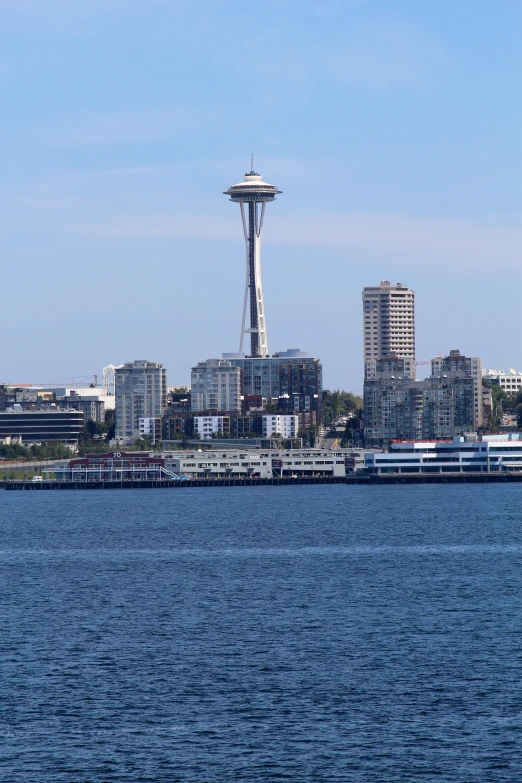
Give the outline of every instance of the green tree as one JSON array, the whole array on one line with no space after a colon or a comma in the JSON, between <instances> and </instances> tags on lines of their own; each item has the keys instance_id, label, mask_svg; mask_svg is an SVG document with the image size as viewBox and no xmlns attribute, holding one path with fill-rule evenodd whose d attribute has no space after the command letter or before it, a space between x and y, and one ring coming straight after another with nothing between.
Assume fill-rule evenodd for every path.
<instances>
[{"instance_id":1,"label":"green tree","mask_svg":"<svg viewBox=\"0 0 522 783\"><path fill-rule=\"evenodd\" d=\"M301 442L299 438L289 438L291 439L287 439L283 440L282 444L282 448L287 449L298 448L301 446Z\"/></svg>"},{"instance_id":2,"label":"green tree","mask_svg":"<svg viewBox=\"0 0 522 783\"><path fill-rule=\"evenodd\" d=\"M487 387L491 390L492 400L492 409L490 421L488 422L490 429L494 432L498 432L500 428L503 413L507 413L514 409L516 402L509 397L503 388L497 384L490 384L489 379L483 377L483 386Z\"/></svg>"},{"instance_id":3,"label":"green tree","mask_svg":"<svg viewBox=\"0 0 522 783\"><path fill-rule=\"evenodd\" d=\"M34 460L63 459L71 457L71 451L63 442L56 440L44 442L39 445L33 445L29 447L25 447L19 444L0 444L0 458L7 460L16 460L25 461Z\"/></svg>"},{"instance_id":4,"label":"green tree","mask_svg":"<svg viewBox=\"0 0 522 783\"><path fill-rule=\"evenodd\" d=\"M221 430L218 430L218 431L212 434L212 438L215 439L226 439L230 438L230 434Z\"/></svg>"},{"instance_id":5,"label":"green tree","mask_svg":"<svg viewBox=\"0 0 522 783\"><path fill-rule=\"evenodd\" d=\"M105 411L105 415L106 437L107 441L113 440L115 436L116 420L115 409L110 409Z\"/></svg>"},{"instance_id":6,"label":"green tree","mask_svg":"<svg viewBox=\"0 0 522 783\"><path fill-rule=\"evenodd\" d=\"M57 440L53 440L51 441L44 442L40 445L34 445L29 448L29 458L44 460L61 459L67 459L72 456L71 449L62 442Z\"/></svg>"},{"instance_id":7,"label":"green tree","mask_svg":"<svg viewBox=\"0 0 522 783\"><path fill-rule=\"evenodd\" d=\"M153 449L152 437L148 435L144 435L143 437L135 440L133 444L125 447L125 451L152 451Z\"/></svg>"},{"instance_id":8,"label":"green tree","mask_svg":"<svg viewBox=\"0 0 522 783\"><path fill-rule=\"evenodd\" d=\"M114 409L110 409L105 412L104 421L98 421L88 420L82 429L79 436L78 451L81 457L88 453L96 453L105 452L109 449L108 442L114 438L115 432L115 413Z\"/></svg>"},{"instance_id":9,"label":"green tree","mask_svg":"<svg viewBox=\"0 0 522 783\"><path fill-rule=\"evenodd\" d=\"M7 460L20 459L24 459L29 458L29 452L27 448L17 443L13 443L9 444L0 444L0 458Z\"/></svg>"},{"instance_id":10,"label":"green tree","mask_svg":"<svg viewBox=\"0 0 522 783\"><path fill-rule=\"evenodd\" d=\"M323 394L322 406L323 422L327 427L335 420L342 416L346 416L355 412L363 407L363 401L361 397L342 390L337 390L333 391L325 390Z\"/></svg>"}]
</instances>

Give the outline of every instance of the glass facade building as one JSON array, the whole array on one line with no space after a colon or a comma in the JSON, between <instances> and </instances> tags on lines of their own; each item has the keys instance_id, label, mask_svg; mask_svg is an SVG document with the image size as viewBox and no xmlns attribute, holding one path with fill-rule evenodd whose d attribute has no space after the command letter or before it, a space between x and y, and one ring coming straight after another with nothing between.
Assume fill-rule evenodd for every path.
<instances>
[{"instance_id":1,"label":"glass facade building","mask_svg":"<svg viewBox=\"0 0 522 783\"><path fill-rule=\"evenodd\" d=\"M295 410L318 410L322 396L322 366L320 361L298 350L288 350L270 357L248 357L229 354L225 354L225 358L234 366L239 367L243 373L243 395L261 396L264 400L279 399L279 408Z\"/></svg>"},{"instance_id":2,"label":"glass facade building","mask_svg":"<svg viewBox=\"0 0 522 783\"><path fill-rule=\"evenodd\" d=\"M8 411L0 413L0 439L21 437L23 443L40 443L53 440L57 440L70 444L76 444L81 430L84 424L84 413L76 410L29 410L27 411Z\"/></svg>"}]
</instances>

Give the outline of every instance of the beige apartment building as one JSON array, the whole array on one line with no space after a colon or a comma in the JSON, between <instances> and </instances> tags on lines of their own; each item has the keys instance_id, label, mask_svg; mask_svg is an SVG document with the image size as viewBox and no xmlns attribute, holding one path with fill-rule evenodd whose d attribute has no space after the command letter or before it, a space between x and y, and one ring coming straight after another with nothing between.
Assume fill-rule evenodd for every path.
<instances>
[{"instance_id":1,"label":"beige apartment building","mask_svg":"<svg viewBox=\"0 0 522 783\"><path fill-rule=\"evenodd\" d=\"M415 332L414 309L414 292L402 283L392 284L388 281L382 281L379 286L365 286L362 293L363 307L363 322L365 378L376 378L377 360L390 357L410 358L410 378L415 379Z\"/></svg>"}]
</instances>

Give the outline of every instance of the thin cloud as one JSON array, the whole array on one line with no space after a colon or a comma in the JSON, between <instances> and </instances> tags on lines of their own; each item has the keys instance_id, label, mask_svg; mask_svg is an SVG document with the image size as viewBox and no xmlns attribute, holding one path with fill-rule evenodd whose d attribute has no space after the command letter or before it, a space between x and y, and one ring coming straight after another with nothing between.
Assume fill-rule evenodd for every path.
<instances>
[{"instance_id":1,"label":"thin cloud","mask_svg":"<svg viewBox=\"0 0 522 783\"><path fill-rule=\"evenodd\" d=\"M434 37L417 25L367 15L350 25L345 21L329 33L327 41L320 35L312 39L302 36L290 37L281 29L259 35L258 43L268 55L258 76L261 82L268 80L271 90L288 96L296 93L302 97L322 91L330 84L345 90L378 93L408 91L421 92L437 85L446 73L451 59L448 53Z\"/></svg>"},{"instance_id":2,"label":"thin cloud","mask_svg":"<svg viewBox=\"0 0 522 783\"><path fill-rule=\"evenodd\" d=\"M345 85L352 88L379 92L393 90L417 90L433 86L449 64L449 56L440 44L422 29L416 25L387 21L372 21L347 37L345 45L332 52L323 53L323 66L332 76Z\"/></svg>"},{"instance_id":3,"label":"thin cloud","mask_svg":"<svg viewBox=\"0 0 522 783\"><path fill-rule=\"evenodd\" d=\"M313 3L310 7L309 12L314 15L319 16L328 16L337 15L341 12L346 12L347 10L357 8L370 2L370 0L325 0L322 2Z\"/></svg>"},{"instance_id":4,"label":"thin cloud","mask_svg":"<svg viewBox=\"0 0 522 783\"><path fill-rule=\"evenodd\" d=\"M59 129L49 132L49 142L57 144L94 144L135 143L155 141L167 138L171 138L179 133L198 127L206 120L204 113L195 109L182 108L172 111L127 111L103 113L88 112L63 119Z\"/></svg>"},{"instance_id":5,"label":"thin cloud","mask_svg":"<svg viewBox=\"0 0 522 783\"><path fill-rule=\"evenodd\" d=\"M95 172L83 172L1 194L2 212L11 228L30 222L35 233L57 233L103 239L134 240L183 240L219 242L240 242L239 215L213 200L211 204L203 193L201 202L194 201L194 194L178 199L172 191L172 181L185 180L188 171L207 182L212 179L212 191L218 199L219 181L223 191L232 181L231 172L237 169L239 179L245 167L238 158L163 167L151 166L124 167ZM310 210L297 212L282 203L280 208L269 211L264 242L294 247L314 248L319 256L345 254L347 259L360 258L381 262L385 259L401 263L433 265L467 269L479 266L485 269L502 266L518 269L522 242L522 216L515 214L484 215L468 219L435 217L400 213L380 212ZM258 169L277 184L284 184L283 169L307 182L310 170L296 158L260 159Z\"/></svg>"},{"instance_id":6,"label":"thin cloud","mask_svg":"<svg viewBox=\"0 0 522 783\"><path fill-rule=\"evenodd\" d=\"M243 157L209 161L203 160L196 160L185 163L158 165L140 165L94 170L80 170L74 173L31 184L14 190L11 186L0 190L0 204L6 207L13 206L26 206L45 207L51 204L74 204L77 198L85 199L85 192L90 193L91 203L95 203L96 199L110 198L112 203L116 203L130 193L139 195L148 179L153 178L153 186L156 193L160 190L159 183L162 177L206 177L219 175L223 189L242 176L250 167L250 157L246 152ZM309 177L313 169L311 165L290 157L264 157L254 158L254 164L269 180L274 179L273 174L277 173L277 181L283 181L291 177L295 180ZM128 187L121 184L126 178L132 182ZM131 180L142 179L140 185ZM112 192L115 187L117 192Z\"/></svg>"},{"instance_id":7,"label":"thin cloud","mask_svg":"<svg viewBox=\"0 0 522 783\"><path fill-rule=\"evenodd\" d=\"M288 215L283 218L273 215L266 230L266 242L299 247L313 247L320 251L328 252L334 249L345 251L348 258L363 254L367 258L375 257L380 263L384 258L399 259L404 263L459 267L492 266L519 267L519 259L522 246L522 226L494 225L486 222L387 214L355 213L313 213L308 214ZM232 219L224 221L211 214L178 213L164 212L152 215L116 214L104 220L70 223L68 227L71 232L108 238L153 240L158 239L185 239L212 241L237 241L240 229Z\"/></svg>"},{"instance_id":8,"label":"thin cloud","mask_svg":"<svg viewBox=\"0 0 522 783\"><path fill-rule=\"evenodd\" d=\"M309 214L305 219L290 218L283 223L277 221L271 233L274 240L295 244L303 243L319 246L345 249L350 252L376 253L382 258L389 254L395 258L399 256L407 263L434 263L439 265L454 264L465 266L479 264L519 265L519 258L522 247L522 226L507 226L480 221L424 217L398 214L368 213L352 213L322 214Z\"/></svg>"},{"instance_id":9,"label":"thin cloud","mask_svg":"<svg viewBox=\"0 0 522 783\"><path fill-rule=\"evenodd\" d=\"M39 33L59 32L75 30L84 32L83 25L91 20L114 13L131 15L143 12L143 6L158 6L162 4L162 0L140 0L135 4L126 0L0 0L0 9L3 26ZM189 0L168 0L173 4L185 5Z\"/></svg>"}]
</instances>

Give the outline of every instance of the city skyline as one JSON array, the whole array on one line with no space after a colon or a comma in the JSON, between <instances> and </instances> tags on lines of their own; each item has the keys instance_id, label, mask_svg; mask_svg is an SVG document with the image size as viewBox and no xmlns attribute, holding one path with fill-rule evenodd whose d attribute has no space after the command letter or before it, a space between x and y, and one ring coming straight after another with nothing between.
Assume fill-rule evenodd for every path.
<instances>
[{"instance_id":1,"label":"city skyline","mask_svg":"<svg viewBox=\"0 0 522 783\"><path fill-rule=\"evenodd\" d=\"M109 363L120 364L142 355L163 363L173 382L187 383L193 362L237 349L238 305L244 290L238 266L241 250L236 214L220 195L254 149L257 166L286 193L272 213L265 241L264 292L269 311L270 351L297 346L322 359L325 387L362 391L360 290L383 279L404 280L416 293L417 359L426 360L455 344L468 356L481 356L485 367L521 366L515 328L509 328L517 313L522 240L519 155L520 87L514 77L522 65L519 38L522 9L508 0L496 4L474 3L473 13L446 0L436 4L369 2L266 2L262 16L237 2L143 3L139 7L117 0L79 4L27 0L3 4L5 39L0 80L4 108L0 238L4 276L4 321L16 325L16 337L3 346L2 381L40 383L93 374ZM264 53L248 75L230 68L230 56L247 57L252 47ZM503 323L502 341L493 325Z\"/></svg>"}]
</instances>

